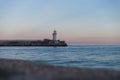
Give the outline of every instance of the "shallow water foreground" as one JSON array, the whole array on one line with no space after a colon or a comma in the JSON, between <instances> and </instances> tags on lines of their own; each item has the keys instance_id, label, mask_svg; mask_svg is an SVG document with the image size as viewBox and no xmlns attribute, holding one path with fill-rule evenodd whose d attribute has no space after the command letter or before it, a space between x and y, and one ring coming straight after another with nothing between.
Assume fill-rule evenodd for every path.
<instances>
[{"instance_id":1,"label":"shallow water foreground","mask_svg":"<svg viewBox=\"0 0 120 80\"><path fill-rule=\"evenodd\" d=\"M0 80L120 80L120 71L104 69L97 69L83 68L69 67L55 66L43 63L27 61L19 60L12 60L0 59Z\"/></svg>"},{"instance_id":2,"label":"shallow water foreground","mask_svg":"<svg viewBox=\"0 0 120 80\"><path fill-rule=\"evenodd\" d=\"M116 69L120 70L120 44L70 44L72 45L68 45L68 47L35 47L37 46L29 47L22 47L18 46L14 47L0 47L0 58L11 59L29 60L36 62L45 62L51 64L63 66L68 66L81 67L98 68L109 68Z\"/></svg>"}]
</instances>

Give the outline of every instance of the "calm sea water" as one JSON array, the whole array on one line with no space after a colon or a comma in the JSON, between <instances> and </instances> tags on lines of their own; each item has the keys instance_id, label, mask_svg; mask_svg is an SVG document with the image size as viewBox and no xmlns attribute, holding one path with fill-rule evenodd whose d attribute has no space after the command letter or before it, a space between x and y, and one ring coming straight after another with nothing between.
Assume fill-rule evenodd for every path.
<instances>
[{"instance_id":1,"label":"calm sea water","mask_svg":"<svg viewBox=\"0 0 120 80\"><path fill-rule=\"evenodd\" d=\"M120 44L114 45L116 44L102 45L96 44L98 45L92 44L85 44L73 45L73 44L66 47L0 47L0 58L14 59L29 60L35 61L38 62L45 62L51 64L59 65L70 66L84 67L99 68L107 68L120 69Z\"/></svg>"}]
</instances>

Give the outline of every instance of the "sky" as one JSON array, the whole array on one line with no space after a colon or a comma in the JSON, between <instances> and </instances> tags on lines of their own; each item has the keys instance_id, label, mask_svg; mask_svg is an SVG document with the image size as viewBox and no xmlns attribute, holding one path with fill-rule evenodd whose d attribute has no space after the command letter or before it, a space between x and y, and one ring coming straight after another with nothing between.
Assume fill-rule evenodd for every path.
<instances>
[{"instance_id":1,"label":"sky","mask_svg":"<svg viewBox=\"0 0 120 80\"><path fill-rule=\"evenodd\" d=\"M52 33L54 29L57 31L57 38L61 40L64 40L69 43L112 43L120 43L120 0L0 0L0 40L41 40L46 38L51 39L52 39Z\"/></svg>"}]
</instances>

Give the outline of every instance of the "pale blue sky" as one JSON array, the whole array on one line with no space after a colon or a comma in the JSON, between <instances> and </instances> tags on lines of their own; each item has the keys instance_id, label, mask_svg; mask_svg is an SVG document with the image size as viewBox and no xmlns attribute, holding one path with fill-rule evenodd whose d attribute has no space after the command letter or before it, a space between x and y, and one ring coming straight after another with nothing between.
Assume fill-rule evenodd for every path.
<instances>
[{"instance_id":1,"label":"pale blue sky","mask_svg":"<svg viewBox=\"0 0 120 80\"><path fill-rule=\"evenodd\" d=\"M120 0L0 0L0 39L36 39L51 38L51 34L54 28L58 31L58 38L64 40L68 42L72 42L89 43L120 43Z\"/></svg>"}]
</instances>

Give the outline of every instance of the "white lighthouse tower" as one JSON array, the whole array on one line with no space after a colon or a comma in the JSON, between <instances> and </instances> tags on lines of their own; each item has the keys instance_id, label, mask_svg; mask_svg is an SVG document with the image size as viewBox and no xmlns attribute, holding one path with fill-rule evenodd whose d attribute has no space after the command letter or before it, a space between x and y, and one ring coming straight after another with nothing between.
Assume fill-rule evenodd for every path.
<instances>
[{"instance_id":1,"label":"white lighthouse tower","mask_svg":"<svg viewBox=\"0 0 120 80\"><path fill-rule=\"evenodd\" d=\"M53 40L56 44L57 40L57 33L55 29L53 32Z\"/></svg>"}]
</instances>

